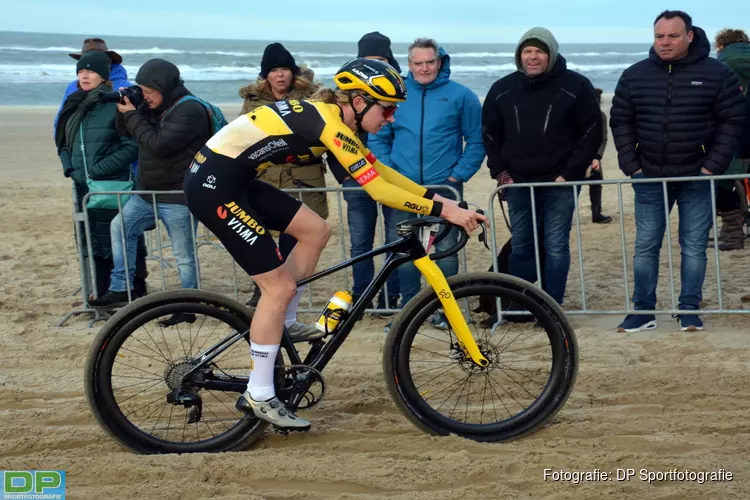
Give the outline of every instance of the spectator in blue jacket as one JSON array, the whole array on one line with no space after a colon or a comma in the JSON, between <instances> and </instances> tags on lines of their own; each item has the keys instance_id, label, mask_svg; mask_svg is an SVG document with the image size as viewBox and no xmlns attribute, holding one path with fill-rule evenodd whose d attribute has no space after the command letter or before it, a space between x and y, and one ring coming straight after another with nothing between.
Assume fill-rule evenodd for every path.
<instances>
[{"instance_id":1,"label":"spectator in blue jacket","mask_svg":"<svg viewBox=\"0 0 750 500\"><path fill-rule=\"evenodd\" d=\"M406 81L408 96L395 115L395 122L387 125L376 135L370 135L368 146L379 160L421 185L444 185L454 188L462 198L464 185L479 169L485 156L482 136L481 105L477 96L466 87L450 79L450 57L433 39L420 38L410 45L408 51L409 73ZM399 270L402 304L406 304L420 289L420 272L411 264L404 264ZM395 228L398 222L411 218L413 214L387 209L391 222L388 236L390 241L396 239ZM446 277L458 274L458 258L455 254L437 262ZM437 246L437 250L449 248L457 242L458 232L454 230ZM442 312L432 319L437 327L448 327ZM438 191L443 196L455 199L455 194L450 190Z\"/></svg>"}]
</instances>

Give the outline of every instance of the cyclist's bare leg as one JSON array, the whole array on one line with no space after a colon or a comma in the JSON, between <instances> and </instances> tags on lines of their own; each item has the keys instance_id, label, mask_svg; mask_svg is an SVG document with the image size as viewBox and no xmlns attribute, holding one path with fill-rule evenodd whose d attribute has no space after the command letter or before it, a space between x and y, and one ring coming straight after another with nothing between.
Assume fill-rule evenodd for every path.
<instances>
[{"instance_id":1,"label":"cyclist's bare leg","mask_svg":"<svg viewBox=\"0 0 750 500\"><path fill-rule=\"evenodd\" d=\"M330 226L309 208L302 205L285 232L297 238L297 244L283 266L263 274L254 276L253 279L262 292L250 327L252 365L247 391L239 400L237 406L240 410L250 413L279 427L290 429L306 429L310 427L310 423L288 411L275 396L273 387L274 361L279 348L286 310L296 293L296 281L312 274L322 251L330 236Z\"/></svg>"},{"instance_id":2,"label":"cyclist's bare leg","mask_svg":"<svg viewBox=\"0 0 750 500\"><path fill-rule=\"evenodd\" d=\"M297 291L295 281L283 265L277 269L252 277L261 290L261 297L257 305L250 329L251 345L250 351L252 363L247 390L239 399L236 406L240 410L284 429L307 430L310 426L310 421L297 417L275 396L274 381L275 361L279 348L286 309Z\"/></svg>"},{"instance_id":3,"label":"cyclist's bare leg","mask_svg":"<svg viewBox=\"0 0 750 500\"><path fill-rule=\"evenodd\" d=\"M298 241L285 263L285 266L295 281L308 277L313 273L321 254L331 236L331 229L329 224L307 206L303 204L284 232L294 237Z\"/></svg>"},{"instance_id":4,"label":"cyclist's bare leg","mask_svg":"<svg viewBox=\"0 0 750 500\"><path fill-rule=\"evenodd\" d=\"M302 205L290 223L285 232L296 238L297 243L283 266L263 274L253 276L253 280L261 288L261 298L258 303L251 327L251 340L256 343L267 345L280 344L286 310L296 292L295 282L312 274L324 247L330 236L330 225L306 206Z\"/></svg>"},{"instance_id":5,"label":"cyclist's bare leg","mask_svg":"<svg viewBox=\"0 0 750 500\"><path fill-rule=\"evenodd\" d=\"M253 276L253 280L261 290L261 297L257 305L250 329L251 340L256 343L266 345L280 344L286 310L296 292L296 285L294 279L285 266L281 266L273 270L259 275Z\"/></svg>"}]
</instances>

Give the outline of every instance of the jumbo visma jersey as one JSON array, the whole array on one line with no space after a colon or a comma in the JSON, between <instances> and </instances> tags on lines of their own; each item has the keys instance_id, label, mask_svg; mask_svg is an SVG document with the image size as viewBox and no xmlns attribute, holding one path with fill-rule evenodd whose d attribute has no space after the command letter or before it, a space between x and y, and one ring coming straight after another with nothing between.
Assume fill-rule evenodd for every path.
<instances>
[{"instance_id":1,"label":"jumbo visma jersey","mask_svg":"<svg viewBox=\"0 0 750 500\"><path fill-rule=\"evenodd\" d=\"M392 208L422 214L439 215L443 204L431 200L433 194L377 160L342 120L342 112L338 105L316 101L290 100L277 102L271 105L259 107L249 113L239 117L223 128L207 142L206 146L215 153L234 159L238 162L238 168L246 168L254 177L272 165L289 163L301 166L312 163L319 163L320 156L325 156L326 163L339 182L350 176L357 181L374 200Z\"/></svg>"}]
</instances>

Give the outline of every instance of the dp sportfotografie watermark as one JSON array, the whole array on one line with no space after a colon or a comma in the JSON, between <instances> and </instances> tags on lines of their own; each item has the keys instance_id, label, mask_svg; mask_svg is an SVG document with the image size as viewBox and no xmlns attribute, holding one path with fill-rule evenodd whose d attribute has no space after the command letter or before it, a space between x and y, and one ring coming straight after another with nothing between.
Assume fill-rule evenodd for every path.
<instances>
[{"instance_id":1,"label":"dp sportfotografie watermark","mask_svg":"<svg viewBox=\"0 0 750 500\"><path fill-rule=\"evenodd\" d=\"M574 484L593 482L604 482L615 481L619 482L635 480L649 483L660 482L695 482L701 484L713 482L728 482L733 480L733 474L725 469L698 471L694 471L683 469L659 470L640 469L638 470L630 468L623 469L619 468L608 471L597 469L586 471L557 470L546 467L543 471L543 480L557 482L562 481Z\"/></svg>"},{"instance_id":2,"label":"dp sportfotografie watermark","mask_svg":"<svg viewBox=\"0 0 750 500\"><path fill-rule=\"evenodd\" d=\"M0 470L0 500L66 500L66 473L62 470Z\"/></svg>"}]
</instances>

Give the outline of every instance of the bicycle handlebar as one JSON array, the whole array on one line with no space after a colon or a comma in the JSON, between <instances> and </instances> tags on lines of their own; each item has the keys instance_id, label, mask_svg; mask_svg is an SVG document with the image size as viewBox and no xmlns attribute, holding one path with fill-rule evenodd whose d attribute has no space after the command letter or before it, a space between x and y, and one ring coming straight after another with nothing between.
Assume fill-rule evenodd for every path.
<instances>
[{"instance_id":1,"label":"bicycle handlebar","mask_svg":"<svg viewBox=\"0 0 750 500\"><path fill-rule=\"evenodd\" d=\"M470 237L463 227L452 224L447 221L444 221L447 223L443 229L437 235L433 243L435 245L440 241L446 237L451 229L455 228L459 230L459 237L455 245L443 251L434 253L430 255L430 259L434 261L448 256L458 252L466 245ZM489 249L486 236L486 227L484 223L480 222L480 226L483 232L479 235L479 240L484 243L485 247ZM466 201L462 201L457 205L461 208L468 209L468 205ZM483 215L485 214L481 209L477 209L476 212Z\"/></svg>"}]
</instances>

